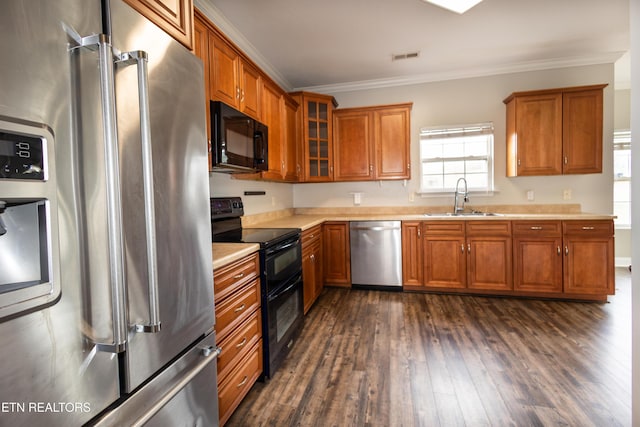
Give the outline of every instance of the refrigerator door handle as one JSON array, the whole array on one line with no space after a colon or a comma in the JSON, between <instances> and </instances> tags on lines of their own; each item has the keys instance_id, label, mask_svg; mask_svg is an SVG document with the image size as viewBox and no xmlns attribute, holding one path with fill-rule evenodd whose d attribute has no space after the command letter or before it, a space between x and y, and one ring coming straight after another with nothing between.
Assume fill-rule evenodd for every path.
<instances>
[{"instance_id":1,"label":"refrigerator door handle","mask_svg":"<svg viewBox=\"0 0 640 427\"><path fill-rule=\"evenodd\" d=\"M148 285L149 299L149 324L134 324L136 332L143 333L158 333L161 329L161 325L159 305L158 275L156 247L157 247L156 231L154 189L152 146L149 106L147 53L143 51L133 51L120 54L117 63L125 65L136 64L137 68L139 105L143 187L144 195L144 207L146 222L146 235L147 265L149 281Z\"/></svg>"},{"instance_id":2,"label":"refrigerator door handle","mask_svg":"<svg viewBox=\"0 0 640 427\"><path fill-rule=\"evenodd\" d=\"M119 155L114 82L114 55L110 36L103 34L96 34L85 37L80 36L72 28L64 26L66 31L77 44L70 46L69 50L74 50L80 48L98 52L101 105L103 120L103 137L104 143L107 219L110 287L112 303L112 317L113 343L95 343L97 350L114 353L124 352L127 339L126 304L126 290L124 270L124 262L122 208L119 165Z\"/></svg>"}]
</instances>

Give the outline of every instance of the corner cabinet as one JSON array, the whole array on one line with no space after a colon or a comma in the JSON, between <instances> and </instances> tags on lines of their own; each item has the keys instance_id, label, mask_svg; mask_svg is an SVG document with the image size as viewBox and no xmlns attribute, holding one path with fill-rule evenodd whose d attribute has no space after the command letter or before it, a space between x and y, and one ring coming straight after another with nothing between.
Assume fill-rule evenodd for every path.
<instances>
[{"instance_id":1,"label":"corner cabinet","mask_svg":"<svg viewBox=\"0 0 640 427\"><path fill-rule=\"evenodd\" d=\"M334 149L334 181L355 181L401 179L410 179L410 115L412 103L358 108L339 109L334 111L333 119Z\"/></svg>"},{"instance_id":2,"label":"corner cabinet","mask_svg":"<svg viewBox=\"0 0 640 427\"><path fill-rule=\"evenodd\" d=\"M190 50L193 48L193 34L194 12L192 0L123 0L128 4Z\"/></svg>"},{"instance_id":3,"label":"corner cabinet","mask_svg":"<svg viewBox=\"0 0 640 427\"><path fill-rule=\"evenodd\" d=\"M603 137L603 90L607 84L513 93L503 101L506 105L507 155L507 176L524 176L597 173L602 173Z\"/></svg>"},{"instance_id":4,"label":"corner cabinet","mask_svg":"<svg viewBox=\"0 0 640 427\"><path fill-rule=\"evenodd\" d=\"M613 221L564 221L563 225L564 259L563 263L564 277L564 292L567 296L584 298L595 297L606 300L606 296L614 294L615 288L614 233Z\"/></svg>"},{"instance_id":5,"label":"corner cabinet","mask_svg":"<svg viewBox=\"0 0 640 427\"><path fill-rule=\"evenodd\" d=\"M334 176L333 165L333 144L332 133L333 111L337 106L335 97L307 92L295 92L290 94L300 106L299 113L299 122L302 128L301 165L301 180L305 182L325 182L332 181Z\"/></svg>"}]
</instances>

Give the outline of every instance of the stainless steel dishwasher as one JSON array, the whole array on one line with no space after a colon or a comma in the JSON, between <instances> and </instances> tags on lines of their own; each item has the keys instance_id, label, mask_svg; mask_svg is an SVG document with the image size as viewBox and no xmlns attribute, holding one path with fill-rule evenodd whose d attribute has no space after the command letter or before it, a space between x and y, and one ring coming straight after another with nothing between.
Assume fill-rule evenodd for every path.
<instances>
[{"instance_id":1,"label":"stainless steel dishwasher","mask_svg":"<svg viewBox=\"0 0 640 427\"><path fill-rule=\"evenodd\" d=\"M350 223L351 278L354 287L370 287L394 289L401 289L402 283L401 221L359 221Z\"/></svg>"}]
</instances>

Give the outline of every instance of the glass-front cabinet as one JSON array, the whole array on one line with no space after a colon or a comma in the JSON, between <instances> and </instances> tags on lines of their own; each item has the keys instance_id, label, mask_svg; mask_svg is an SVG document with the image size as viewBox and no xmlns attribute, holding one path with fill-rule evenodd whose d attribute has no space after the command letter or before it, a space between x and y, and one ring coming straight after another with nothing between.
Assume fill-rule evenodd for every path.
<instances>
[{"instance_id":1,"label":"glass-front cabinet","mask_svg":"<svg viewBox=\"0 0 640 427\"><path fill-rule=\"evenodd\" d=\"M306 92L298 92L290 94L303 107L299 111L302 117L301 121L303 129L302 152L303 156L302 167L303 182L333 181L333 152L332 129L332 113L337 104L334 98L330 96Z\"/></svg>"}]
</instances>

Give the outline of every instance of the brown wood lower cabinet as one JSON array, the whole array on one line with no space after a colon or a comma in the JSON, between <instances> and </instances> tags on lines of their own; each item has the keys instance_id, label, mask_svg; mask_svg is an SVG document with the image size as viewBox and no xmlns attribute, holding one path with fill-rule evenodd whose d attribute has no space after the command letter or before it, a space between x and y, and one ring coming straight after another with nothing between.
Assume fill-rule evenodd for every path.
<instances>
[{"instance_id":1,"label":"brown wood lower cabinet","mask_svg":"<svg viewBox=\"0 0 640 427\"><path fill-rule=\"evenodd\" d=\"M544 220L540 221L522 220L505 221L501 220L455 220L435 221L403 221L403 285L404 290L459 292L498 295L531 296L602 301L614 293L614 245L613 224L611 220L577 221Z\"/></svg>"},{"instance_id":2,"label":"brown wood lower cabinet","mask_svg":"<svg viewBox=\"0 0 640 427\"><path fill-rule=\"evenodd\" d=\"M607 295L615 293L614 230L612 221L574 221L563 223L564 242L564 261L563 265L564 279L564 293L570 296L582 297Z\"/></svg>"},{"instance_id":3,"label":"brown wood lower cabinet","mask_svg":"<svg viewBox=\"0 0 640 427\"><path fill-rule=\"evenodd\" d=\"M336 222L325 222L323 226L323 244L324 284L332 286L347 287L351 287L350 261L349 221L338 221Z\"/></svg>"},{"instance_id":4,"label":"brown wood lower cabinet","mask_svg":"<svg viewBox=\"0 0 640 427\"><path fill-rule=\"evenodd\" d=\"M562 247L562 221L514 221L513 225L514 281L514 290L526 292L545 293L562 293L562 268L563 264Z\"/></svg>"},{"instance_id":5,"label":"brown wood lower cabinet","mask_svg":"<svg viewBox=\"0 0 640 427\"><path fill-rule=\"evenodd\" d=\"M323 287L322 231L322 227L319 225L302 232L302 269L303 279L304 313L306 314L318 297L322 291Z\"/></svg>"},{"instance_id":6,"label":"brown wood lower cabinet","mask_svg":"<svg viewBox=\"0 0 640 427\"><path fill-rule=\"evenodd\" d=\"M216 344L221 350L217 365L219 414L221 427L226 422L256 381L262 372L262 332L260 296L259 262L258 254L255 253L214 271L215 314L216 318Z\"/></svg>"}]
</instances>

